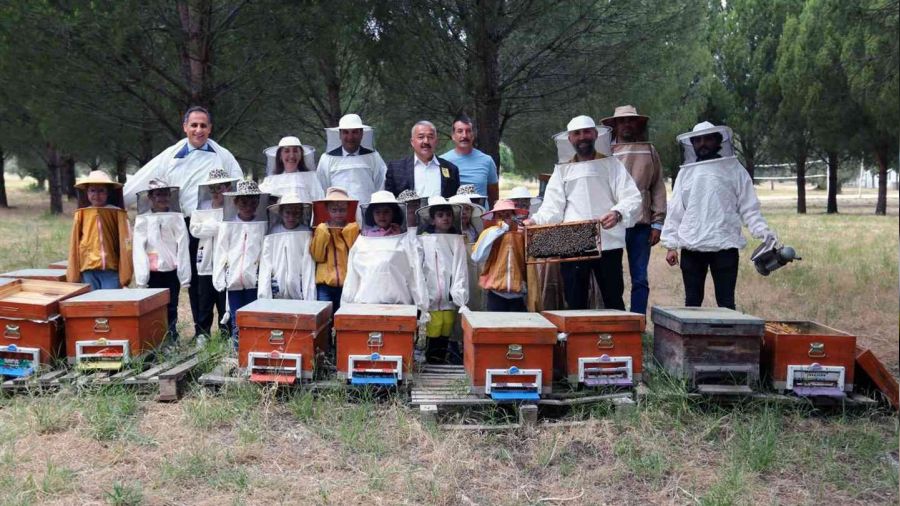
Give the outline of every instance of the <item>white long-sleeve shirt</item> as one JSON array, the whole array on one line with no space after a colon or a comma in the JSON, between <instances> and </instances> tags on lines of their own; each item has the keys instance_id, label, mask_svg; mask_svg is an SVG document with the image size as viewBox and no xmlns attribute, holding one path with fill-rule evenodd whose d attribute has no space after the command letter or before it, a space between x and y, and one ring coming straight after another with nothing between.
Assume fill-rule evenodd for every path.
<instances>
[{"instance_id":1,"label":"white long-sleeve shirt","mask_svg":"<svg viewBox=\"0 0 900 506\"><path fill-rule=\"evenodd\" d=\"M372 193L384 189L387 166L377 151L365 155L345 156L335 156L328 154L323 154L319 161L316 172L323 189L335 186L344 188L350 197L358 201L360 205L368 204L371 198Z\"/></svg>"},{"instance_id":2,"label":"white long-sleeve shirt","mask_svg":"<svg viewBox=\"0 0 900 506\"><path fill-rule=\"evenodd\" d=\"M211 276L213 273L213 269L215 254L215 245L220 223L223 221L223 209L218 208L216 209L198 209L193 213L190 225L190 233L199 240L196 262L198 275L205 276Z\"/></svg>"},{"instance_id":3,"label":"white long-sleeve shirt","mask_svg":"<svg viewBox=\"0 0 900 506\"><path fill-rule=\"evenodd\" d=\"M244 175L237 161L229 151L212 140L208 140L204 149L189 149L185 137L159 154L135 173L129 177L123 189L124 198L126 206L132 206L136 200L136 193L148 189L149 182L153 179L161 179L171 185L179 187L180 210L189 218L198 205L198 185L207 181L209 172L215 168L221 168L227 171L231 177L243 179Z\"/></svg>"},{"instance_id":4,"label":"white long-sleeve shirt","mask_svg":"<svg viewBox=\"0 0 900 506\"><path fill-rule=\"evenodd\" d=\"M425 281L428 299L428 307L429 311L444 310L454 310L468 304L468 283L467 254L464 240L461 234L439 234L421 234L418 239L421 246Z\"/></svg>"},{"instance_id":5,"label":"white long-sleeve shirt","mask_svg":"<svg viewBox=\"0 0 900 506\"><path fill-rule=\"evenodd\" d=\"M269 299L317 300L315 277L316 271L316 264L310 253L311 231L287 231L267 234L264 240L259 269L258 298Z\"/></svg>"},{"instance_id":6,"label":"white long-sleeve shirt","mask_svg":"<svg viewBox=\"0 0 900 506\"><path fill-rule=\"evenodd\" d=\"M746 241L742 234L742 224L746 225L753 236L762 240L771 232L760 211L760 204L748 172L734 156L688 164L681 167L668 203L667 216L661 235L661 242L668 249L684 249L707 252L746 247Z\"/></svg>"},{"instance_id":7,"label":"white long-sleeve shirt","mask_svg":"<svg viewBox=\"0 0 900 506\"><path fill-rule=\"evenodd\" d=\"M150 272L167 272L176 271L181 285L186 286L190 285L191 272L188 245L188 233L182 213L170 212L140 214L136 218L133 239L134 243L133 252L134 276L135 284L139 287L147 287Z\"/></svg>"},{"instance_id":8,"label":"white long-sleeve shirt","mask_svg":"<svg viewBox=\"0 0 900 506\"><path fill-rule=\"evenodd\" d=\"M622 217L621 221L610 229L602 229L601 234L601 250L621 249L625 247L626 228L631 227L638 217L642 201L641 196L633 180L622 163L612 156L600 159L588 161L557 164L547 186L542 205L532 218L535 223L539 225L598 219L609 211L618 211Z\"/></svg>"},{"instance_id":9,"label":"white long-sleeve shirt","mask_svg":"<svg viewBox=\"0 0 900 506\"><path fill-rule=\"evenodd\" d=\"M217 291L230 290L241 290L257 288L260 257L267 226L267 222L263 221L245 222L237 221L224 221L219 224L219 230L217 234L213 273L213 284Z\"/></svg>"}]
</instances>

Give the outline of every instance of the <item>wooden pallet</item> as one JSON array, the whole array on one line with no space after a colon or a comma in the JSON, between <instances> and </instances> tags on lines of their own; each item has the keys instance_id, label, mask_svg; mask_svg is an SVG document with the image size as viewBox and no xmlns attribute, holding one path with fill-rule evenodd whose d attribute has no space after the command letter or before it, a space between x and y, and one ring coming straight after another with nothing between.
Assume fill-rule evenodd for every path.
<instances>
[{"instance_id":1,"label":"wooden pallet","mask_svg":"<svg viewBox=\"0 0 900 506\"><path fill-rule=\"evenodd\" d=\"M609 403L620 413L634 408L633 392L627 391L604 393L588 390L567 390L561 385L555 385L553 393L543 395L539 400L517 403L500 403L493 399L470 392L468 384L469 380L462 366L438 365L425 365L418 372L410 393L410 405L418 406L423 423L437 423L440 410L486 407L511 406L516 412L519 423L493 425L475 424L442 424L441 428L469 430L498 430L511 429L537 424L540 407L553 408Z\"/></svg>"},{"instance_id":2,"label":"wooden pallet","mask_svg":"<svg viewBox=\"0 0 900 506\"><path fill-rule=\"evenodd\" d=\"M875 399L859 393L853 392L847 394L846 398L814 397L802 397L786 393L781 393L769 391L755 391L747 392L742 389L729 390L725 389L711 393L675 391L652 391L643 385L639 385L635 392L638 403L646 402L649 398L663 399L664 400L678 398L688 399L696 401L707 401L722 404L730 404L757 401L796 406L806 405L819 409L849 408L856 409L861 408L865 409L877 407L879 403Z\"/></svg>"},{"instance_id":3,"label":"wooden pallet","mask_svg":"<svg viewBox=\"0 0 900 506\"><path fill-rule=\"evenodd\" d=\"M213 370L208 373L201 375L198 381L200 385L212 390L217 390L221 388L231 386L252 384L246 374L240 369L236 358L232 357L226 357L220 361ZM292 384L280 384L278 387L288 389L296 388L317 389L327 389L340 388L344 386L344 382L337 380L316 380L310 381L296 382Z\"/></svg>"},{"instance_id":4,"label":"wooden pallet","mask_svg":"<svg viewBox=\"0 0 900 506\"><path fill-rule=\"evenodd\" d=\"M65 387L85 388L109 386L113 385L157 390L157 401L175 401L180 398L183 386L191 377L200 363L200 359L195 351L183 356L167 360L161 363L154 363L152 353L148 353L133 363L142 365L128 367L121 371L80 371L65 366L26 377L11 379L0 383L0 390L12 394L29 392L36 393L55 391Z\"/></svg>"}]
</instances>

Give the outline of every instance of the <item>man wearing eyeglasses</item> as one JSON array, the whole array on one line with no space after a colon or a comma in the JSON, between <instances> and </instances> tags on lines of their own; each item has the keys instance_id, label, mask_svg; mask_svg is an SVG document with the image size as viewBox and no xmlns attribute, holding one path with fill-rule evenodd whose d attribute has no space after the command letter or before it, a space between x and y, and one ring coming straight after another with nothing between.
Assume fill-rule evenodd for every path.
<instances>
[{"instance_id":1,"label":"man wearing eyeglasses","mask_svg":"<svg viewBox=\"0 0 900 506\"><path fill-rule=\"evenodd\" d=\"M123 190L126 207L136 203L136 193L147 189L150 181L154 179L162 179L179 188L180 206L185 216L186 225L190 229L190 217L198 204L198 186L208 180L209 172L215 169L224 169L230 177L243 179L244 174L235 158L228 150L209 138L212 128L211 114L204 107L194 106L186 111L183 117L183 129L185 137L166 149L128 178ZM196 262L198 239L191 236L189 242L192 272L189 296L194 325L195 336L202 333L198 325L198 309L199 301Z\"/></svg>"}]
</instances>

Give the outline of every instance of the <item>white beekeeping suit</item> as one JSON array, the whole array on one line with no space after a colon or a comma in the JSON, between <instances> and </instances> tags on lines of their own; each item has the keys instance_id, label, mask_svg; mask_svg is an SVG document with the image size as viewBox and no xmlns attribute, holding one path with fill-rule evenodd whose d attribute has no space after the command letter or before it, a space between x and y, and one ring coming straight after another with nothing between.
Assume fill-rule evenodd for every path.
<instances>
[{"instance_id":1,"label":"white beekeeping suit","mask_svg":"<svg viewBox=\"0 0 900 506\"><path fill-rule=\"evenodd\" d=\"M149 181L153 179L160 179L180 188L180 207L183 214L190 217L197 208L197 187L208 179L209 172L215 169L224 169L231 178L243 179L243 172L233 155L226 149L210 139L203 148L194 150L189 147L187 137L166 149L128 178L124 188L126 206L134 205L136 193L147 189Z\"/></svg>"},{"instance_id":2,"label":"white beekeeping suit","mask_svg":"<svg viewBox=\"0 0 900 506\"><path fill-rule=\"evenodd\" d=\"M309 202L323 198L324 192L317 174L315 162L315 149L311 146L303 145L297 137L288 136L281 139L278 145L267 148L264 152L267 162L266 178L260 185L261 191L278 197L292 193L300 196L304 201ZM285 172L284 165L277 160L281 155L282 148L297 146L302 150L302 163L296 172Z\"/></svg>"},{"instance_id":3,"label":"white beekeeping suit","mask_svg":"<svg viewBox=\"0 0 900 506\"><path fill-rule=\"evenodd\" d=\"M610 154L610 128L596 125L598 135L595 145L596 152L607 156L594 160L579 162L574 161L575 151L568 139L568 131L554 135L558 153L558 162L548 183L541 206L531 219L538 225L598 219L609 211L618 211L622 218L615 226L601 231L601 250L620 249L625 247L625 230L634 225L641 207L641 195L624 165Z\"/></svg>"},{"instance_id":4,"label":"white beekeeping suit","mask_svg":"<svg viewBox=\"0 0 900 506\"><path fill-rule=\"evenodd\" d=\"M370 203L362 207L363 223L362 232L349 252L347 276L343 288L341 303L389 304L415 304L421 312L420 322L425 323L429 319L427 308L428 303L421 262L415 242L410 240L407 234L405 205L399 204L391 192L381 191L373 194ZM379 227L374 216L379 207L392 209L391 223L386 227Z\"/></svg>"},{"instance_id":5,"label":"white beekeeping suit","mask_svg":"<svg viewBox=\"0 0 900 506\"><path fill-rule=\"evenodd\" d=\"M182 286L189 286L191 277L190 258L188 248L188 234L183 215L179 209L179 189L158 180L150 181L149 189L138 193L136 197L138 214L135 221L133 250L134 278L136 286L143 289L148 285L150 272L168 272L177 271L179 281ZM166 192L167 203L164 209L155 209L152 203L151 193Z\"/></svg>"},{"instance_id":6,"label":"white beekeeping suit","mask_svg":"<svg viewBox=\"0 0 900 506\"><path fill-rule=\"evenodd\" d=\"M217 291L232 290L243 290L257 287L259 261L268 223L266 213L269 195L259 191L257 184L253 181L239 181L235 192L226 193L223 220L219 225L213 271L213 284ZM239 212L237 199L248 196L250 198L242 202L255 202L255 208L249 220L242 219Z\"/></svg>"},{"instance_id":7,"label":"white beekeeping suit","mask_svg":"<svg viewBox=\"0 0 900 506\"><path fill-rule=\"evenodd\" d=\"M352 199L357 200L361 205L369 203L372 194L383 189L387 167L379 153L374 150L374 133L372 128L363 124L359 116L355 114L347 114L340 119L338 127L325 129L327 141L326 153L321 156L316 170L322 189L335 186L344 188ZM341 129L363 129L363 135L359 150L353 154L344 152L340 139Z\"/></svg>"},{"instance_id":8,"label":"white beekeeping suit","mask_svg":"<svg viewBox=\"0 0 900 506\"><path fill-rule=\"evenodd\" d=\"M682 145L685 163L679 171L667 209L667 215L661 235L661 242L668 250L683 249L709 252L746 247L746 241L742 234L742 224L746 226L754 237L763 239L773 235L760 211L760 206L749 174L734 155L731 129L725 126L715 126L708 122L696 124L692 132L679 135L677 139ZM721 148L714 158L697 162L697 156L690 138L716 133L722 137Z\"/></svg>"},{"instance_id":9,"label":"white beekeeping suit","mask_svg":"<svg viewBox=\"0 0 900 506\"><path fill-rule=\"evenodd\" d=\"M461 206L450 203L440 195L428 198L428 205L418 210L418 239L424 260L423 264L429 311L446 310L454 310L467 306L469 297L468 258L464 239L460 231ZM453 216L450 230L443 231L436 227L432 216L436 210L450 210Z\"/></svg>"},{"instance_id":10,"label":"white beekeeping suit","mask_svg":"<svg viewBox=\"0 0 900 506\"><path fill-rule=\"evenodd\" d=\"M230 177L227 172L221 169L215 169L209 173L209 179L198 186L198 208L194 212L191 219L189 230L191 234L199 240L196 262L198 276L212 276L215 254L215 245L220 223L223 221L224 196L222 196L222 204L216 207L211 189L220 194L233 191L237 178Z\"/></svg>"},{"instance_id":11,"label":"white beekeeping suit","mask_svg":"<svg viewBox=\"0 0 900 506\"><path fill-rule=\"evenodd\" d=\"M264 241L260 260L258 294L258 298L304 300L317 301L315 280L316 266L310 253L312 210L312 204L304 201L297 194L286 194L280 199L279 203L268 207L269 229ZM292 228L287 228L282 211L288 206L299 206L300 221Z\"/></svg>"}]
</instances>

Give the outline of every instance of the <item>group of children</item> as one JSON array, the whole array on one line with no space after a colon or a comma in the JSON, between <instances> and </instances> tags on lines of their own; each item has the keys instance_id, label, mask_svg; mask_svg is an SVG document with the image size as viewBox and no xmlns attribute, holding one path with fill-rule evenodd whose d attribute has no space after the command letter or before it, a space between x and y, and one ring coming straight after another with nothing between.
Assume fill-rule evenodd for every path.
<instances>
[{"instance_id":1,"label":"group of children","mask_svg":"<svg viewBox=\"0 0 900 506\"><path fill-rule=\"evenodd\" d=\"M201 320L197 325L209 332L215 307L237 343L238 330L231 314L258 298L331 301L335 312L343 303L415 304L428 339L424 356L431 363L462 360L458 342L451 340L459 311L465 310L473 292L485 291L488 310L524 311L525 279L524 237L517 223L528 214L527 206L502 199L487 213L482 198L466 185L452 198L432 197L426 200L408 192L399 199L386 190L373 193L370 202L361 206L341 188L330 187L323 198L310 202L307 197L288 192L273 203L254 181L233 179L223 170L213 170L199 187L198 209L193 213L189 231L179 207L178 188L156 179L139 195L133 237L123 205L120 185L98 170L77 186L82 196L71 233L68 281L90 283L94 289L127 286L133 279L135 286L169 289L169 340L175 340L179 290L191 283L188 233L200 240L196 257Z\"/></svg>"}]
</instances>

